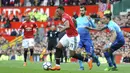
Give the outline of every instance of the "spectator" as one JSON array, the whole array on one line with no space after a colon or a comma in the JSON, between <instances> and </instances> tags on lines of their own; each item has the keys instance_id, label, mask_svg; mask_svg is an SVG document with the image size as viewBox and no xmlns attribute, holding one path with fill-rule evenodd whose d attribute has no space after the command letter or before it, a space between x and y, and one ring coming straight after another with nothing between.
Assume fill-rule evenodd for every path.
<instances>
[{"instance_id":1,"label":"spectator","mask_svg":"<svg viewBox=\"0 0 130 73\"><path fill-rule=\"evenodd\" d=\"M44 33L45 35L44 30L44 25L42 23L41 26L38 31L39 36L40 40L40 42L43 42L44 38Z\"/></svg>"},{"instance_id":2,"label":"spectator","mask_svg":"<svg viewBox=\"0 0 130 73\"><path fill-rule=\"evenodd\" d=\"M86 0L78 0L80 1L80 5L86 5L87 1L86 3Z\"/></svg>"},{"instance_id":3,"label":"spectator","mask_svg":"<svg viewBox=\"0 0 130 73\"><path fill-rule=\"evenodd\" d=\"M35 3L35 1L33 0L29 0L29 1L31 4L31 6L36 6Z\"/></svg>"},{"instance_id":4,"label":"spectator","mask_svg":"<svg viewBox=\"0 0 130 73\"><path fill-rule=\"evenodd\" d=\"M11 21L12 20L14 16L13 11L11 11L11 12L8 16L9 20Z\"/></svg>"},{"instance_id":5,"label":"spectator","mask_svg":"<svg viewBox=\"0 0 130 73\"><path fill-rule=\"evenodd\" d=\"M128 27L130 27L130 20L129 18L125 26Z\"/></svg>"},{"instance_id":6,"label":"spectator","mask_svg":"<svg viewBox=\"0 0 130 73\"><path fill-rule=\"evenodd\" d=\"M20 22L22 22L22 18L23 14L21 12L17 14L17 16Z\"/></svg>"},{"instance_id":7,"label":"spectator","mask_svg":"<svg viewBox=\"0 0 130 73\"><path fill-rule=\"evenodd\" d=\"M15 29L13 29L11 33L11 36L17 36L17 33Z\"/></svg>"},{"instance_id":8,"label":"spectator","mask_svg":"<svg viewBox=\"0 0 130 73\"><path fill-rule=\"evenodd\" d=\"M32 6L31 2L29 1L31 0L27 0L24 2L24 6Z\"/></svg>"},{"instance_id":9,"label":"spectator","mask_svg":"<svg viewBox=\"0 0 130 73\"><path fill-rule=\"evenodd\" d=\"M40 20L38 21L42 22L46 22L48 17L46 14L42 14L40 17Z\"/></svg>"},{"instance_id":10,"label":"spectator","mask_svg":"<svg viewBox=\"0 0 130 73\"><path fill-rule=\"evenodd\" d=\"M79 0L70 0L70 5L79 5Z\"/></svg>"},{"instance_id":11,"label":"spectator","mask_svg":"<svg viewBox=\"0 0 130 73\"><path fill-rule=\"evenodd\" d=\"M10 0L10 4L9 2L10 6L14 6L15 2L15 0Z\"/></svg>"},{"instance_id":12,"label":"spectator","mask_svg":"<svg viewBox=\"0 0 130 73\"><path fill-rule=\"evenodd\" d=\"M130 54L128 54L126 55L125 56L123 59L123 62L128 63L130 63Z\"/></svg>"},{"instance_id":13,"label":"spectator","mask_svg":"<svg viewBox=\"0 0 130 73\"><path fill-rule=\"evenodd\" d=\"M10 28L11 26L9 18L5 18L6 23L4 24L4 28Z\"/></svg>"},{"instance_id":14,"label":"spectator","mask_svg":"<svg viewBox=\"0 0 130 73\"><path fill-rule=\"evenodd\" d=\"M49 22L53 20L50 16L47 18L47 22L48 20Z\"/></svg>"},{"instance_id":15,"label":"spectator","mask_svg":"<svg viewBox=\"0 0 130 73\"><path fill-rule=\"evenodd\" d=\"M37 9L36 9L34 13L34 17L35 17L37 21L42 21L42 16L43 16L41 12Z\"/></svg>"},{"instance_id":16,"label":"spectator","mask_svg":"<svg viewBox=\"0 0 130 73\"><path fill-rule=\"evenodd\" d=\"M14 6L18 6L16 7L20 6L20 0L15 0L14 2Z\"/></svg>"},{"instance_id":17,"label":"spectator","mask_svg":"<svg viewBox=\"0 0 130 73\"><path fill-rule=\"evenodd\" d=\"M41 0L40 4L39 2L40 6L47 6L48 2L48 0Z\"/></svg>"},{"instance_id":18,"label":"spectator","mask_svg":"<svg viewBox=\"0 0 130 73\"><path fill-rule=\"evenodd\" d=\"M15 15L11 21L14 22L19 22L19 18Z\"/></svg>"},{"instance_id":19,"label":"spectator","mask_svg":"<svg viewBox=\"0 0 130 73\"><path fill-rule=\"evenodd\" d=\"M9 6L9 0L2 0L2 6Z\"/></svg>"},{"instance_id":20,"label":"spectator","mask_svg":"<svg viewBox=\"0 0 130 73\"><path fill-rule=\"evenodd\" d=\"M87 0L88 2L87 1L88 5L95 5L96 3L96 1L94 0Z\"/></svg>"},{"instance_id":21,"label":"spectator","mask_svg":"<svg viewBox=\"0 0 130 73\"><path fill-rule=\"evenodd\" d=\"M54 5L57 6L61 5L60 4L60 1L58 0L56 0Z\"/></svg>"},{"instance_id":22,"label":"spectator","mask_svg":"<svg viewBox=\"0 0 130 73\"><path fill-rule=\"evenodd\" d=\"M54 0L49 0L51 1L48 1L47 5L50 6L54 6L55 2L54 4Z\"/></svg>"}]
</instances>

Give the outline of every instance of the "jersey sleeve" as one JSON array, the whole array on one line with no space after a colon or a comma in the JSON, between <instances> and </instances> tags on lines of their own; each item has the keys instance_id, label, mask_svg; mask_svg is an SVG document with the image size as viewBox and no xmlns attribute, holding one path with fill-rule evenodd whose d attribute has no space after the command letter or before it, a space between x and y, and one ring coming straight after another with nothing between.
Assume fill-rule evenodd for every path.
<instances>
[{"instance_id":1,"label":"jersey sleeve","mask_svg":"<svg viewBox=\"0 0 130 73\"><path fill-rule=\"evenodd\" d=\"M93 19L91 18L89 21L90 27L95 28L96 28L96 24L95 24Z\"/></svg>"},{"instance_id":2,"label":"jersey sleeve","mask_svg":"<svg viewBox=\"0 0 130 73\"><path fill-rule=\"evenodd\" d=\"M33 23L33 28L38 28L38 27L36 23Z\"/></svg>"},{"instance_id":3,"label":"jersey sleeve","mask_svg":"<svg viewBox=\"0 0 130 73\"><path fill-rule=\"evenodd\" d=\"M115 31L113 24L108 24L108 28L111 32L114 31Z\"/></svg>"},{"instance_id":4,"label":"jersey sleeve","mask_svg":"<svg viewBox=\"0 0 130 73\"><path fill-rule=\"evenodd\" d=\"M24 29L24 23L21 24L19 29Z\"/></svg>"},{"instance_id":5,"label":"jersey sleeve","mask_svg":"<svg viewBox=\"0 0 130 73\"><path fill-rule=\"evenodd\" d=\"M68 20L67 17L63 17L62 20L63 23L67 21Z\"/></svg>"}]
</instances>

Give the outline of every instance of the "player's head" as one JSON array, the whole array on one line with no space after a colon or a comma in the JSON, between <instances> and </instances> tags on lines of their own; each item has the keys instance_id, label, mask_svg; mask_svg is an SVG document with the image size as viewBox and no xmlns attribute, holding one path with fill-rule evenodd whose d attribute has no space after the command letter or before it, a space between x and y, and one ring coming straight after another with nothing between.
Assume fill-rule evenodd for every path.
<instances>
[{"instance_id":1,"label":"player's head","mask_svg":"<svg viewBox=\"0 0 130 73\"><path fill-rule=\"evenodd\" d=\"M86 14L86 7L84 6L80 6L80 15L83 16Z\"/></svg>"},{"instance_id":2,"label":"player's head","mask_svg":"<svg viewBox=\"0 0 130 73\"><path fill-rule=\"evenodd\" d=\"M55 25L52 25L51 28L52 31L56 30L55 29Z\"/></svg>"},{"instance_id":3,"label":"player's head","mask_svg":"<svg viewBox=\"0 0 130 73\"><path fill-rule=\"evenodd\" d=\"M104 24L108 24L111 19L111 16L107 14L106 14L101 18L101 22Z\"/></svg>"},{"instance_id":4,"label":"player's head","mask_svg":"<svg viewBox=\"0 0 130 73\"><path fill-rule=\"evenodd\" d=\"M26 21L30 21L30 16L28 15L26 15Z\"/></svg>"},{"instance_id":5,"label":"player's head","mask_svg":"<svg viewBox=\"0 0 130 73\"><path fill-rule=\"evenodd\" d=\"M57 6L56 12L56 16L61 17L64 12L64 7L63 6L59 6L58 8Z\"/></svg>"}]
</instances>

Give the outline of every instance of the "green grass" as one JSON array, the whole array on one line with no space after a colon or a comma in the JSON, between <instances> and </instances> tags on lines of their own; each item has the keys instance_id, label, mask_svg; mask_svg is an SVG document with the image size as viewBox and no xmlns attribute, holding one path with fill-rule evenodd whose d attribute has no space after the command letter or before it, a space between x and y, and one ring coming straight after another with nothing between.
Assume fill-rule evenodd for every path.
<instances>
[{"instance_id":1,"label":"green grass","mask_svg":"<svg viewBox=\"0 0 130 73\"><path fill-rule=\"evenodd\" d=\"M94 66L92 70L88 70L87 64L83 64L85 65L85 69L84 71L80 71L78 70L79 66L78 63L67 63L61 64L62 70L58 71L47 71L43 70L42 66L42 62L36 62L32 63L28 62L28 65L25 67L23 67L23 62L21 61L0 61L0 73L130 73L130 64L119 64L118 67L119 70L117 71L104 71L104 68L108 67L107 66L107 64L101 64L100 68L99 66L98 68L94 63Z\"/></svg>"}]
</instances>

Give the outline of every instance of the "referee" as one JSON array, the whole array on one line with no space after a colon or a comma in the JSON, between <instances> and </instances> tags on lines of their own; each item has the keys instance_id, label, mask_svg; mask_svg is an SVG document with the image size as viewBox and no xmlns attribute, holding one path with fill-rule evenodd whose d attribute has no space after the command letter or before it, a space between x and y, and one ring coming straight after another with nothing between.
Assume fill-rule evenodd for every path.
<instances>
[{"instance_id":1,"label":"referee","mask_svg":"<svg viewBox=\"0 0 130 73\"><path fill-rule=\"evenodd\" d=\"M56 29L55 25L52 25L50 28L50 29L47 33L48 47L49 48L47 48L50 56L50 60L52 63L52 58L53 50L55 47L57 43L58 35L58 33L60 32L56 31Z\"/></svg>"}]
</instances>

